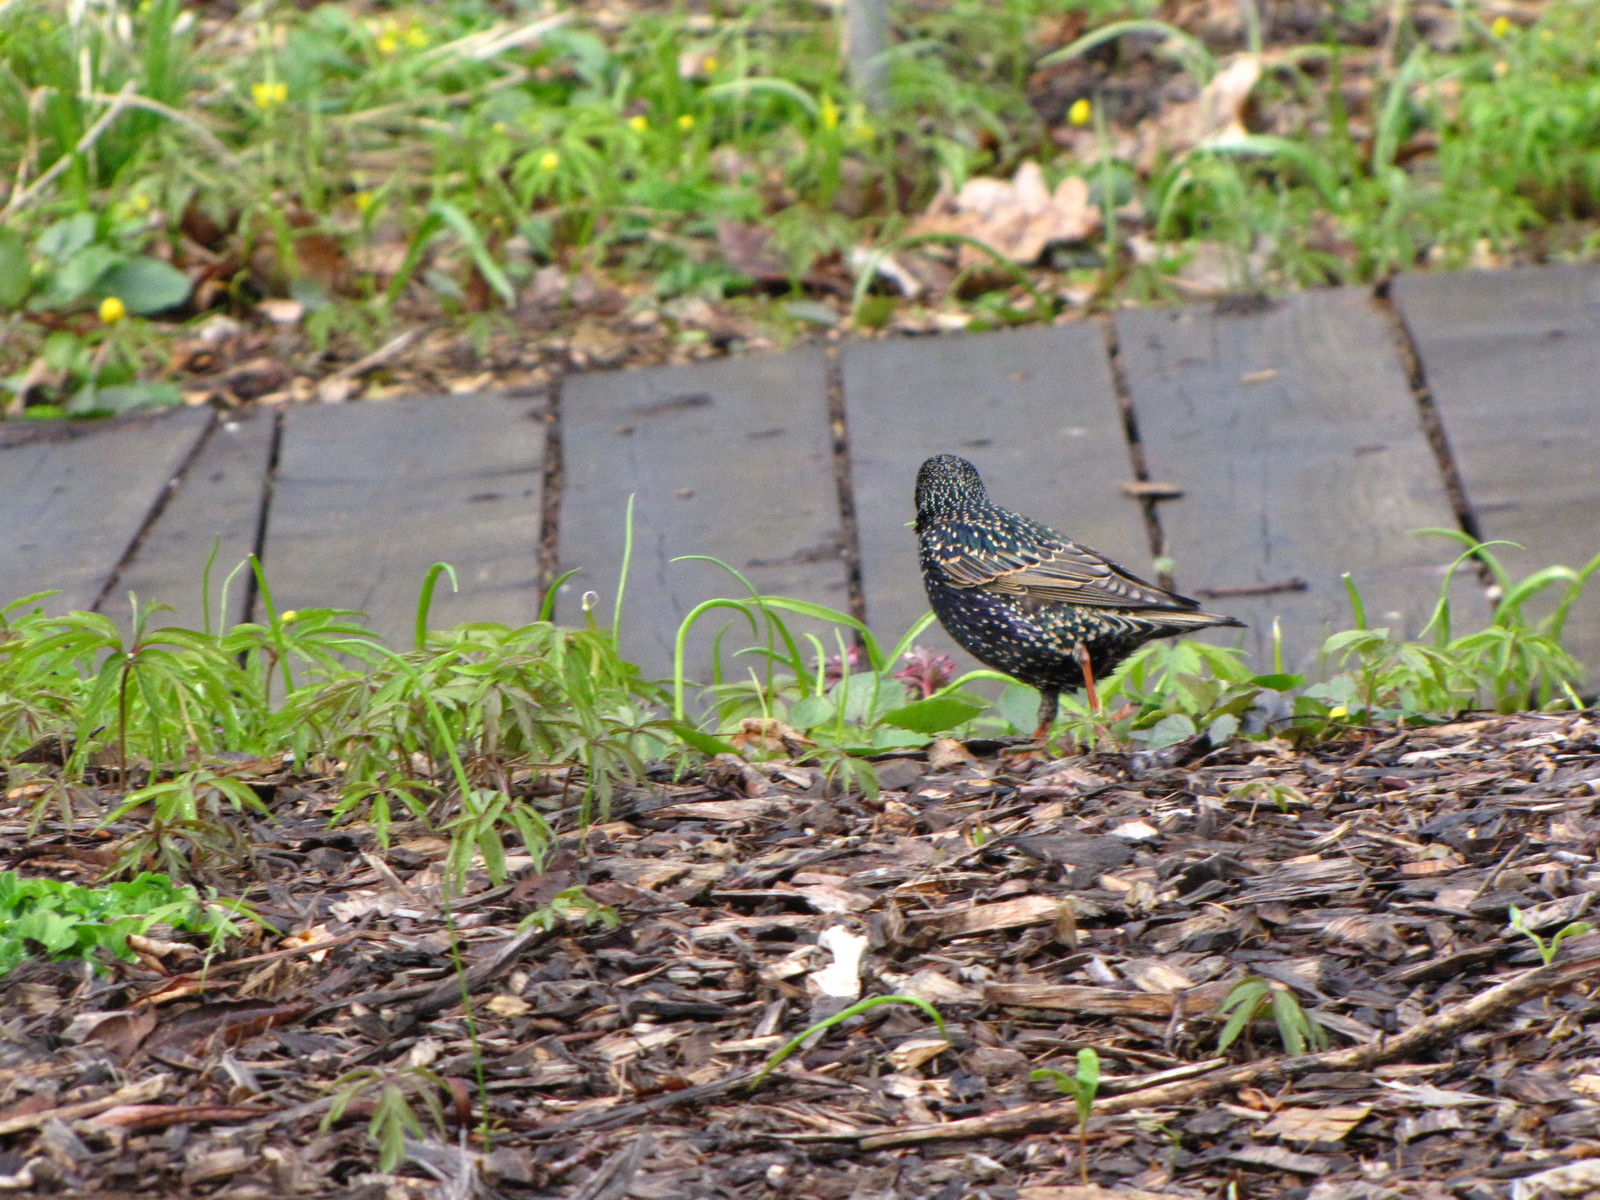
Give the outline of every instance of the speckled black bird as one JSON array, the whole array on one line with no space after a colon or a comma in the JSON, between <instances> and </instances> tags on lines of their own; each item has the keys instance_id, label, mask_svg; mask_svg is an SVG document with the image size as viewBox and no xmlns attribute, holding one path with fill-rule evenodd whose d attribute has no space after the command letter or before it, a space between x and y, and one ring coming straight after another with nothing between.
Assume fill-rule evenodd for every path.
<instances>
[{"instance_id":1,"label":"speckled black bird","mask_svg":"<svg viewBox=\"0 0 1600 1200\"><path fill-rule=\"evenodd\" d=\"M1043 739L1056 718L1060 691L1087 687L1091 709L1099 710L1094 685L1144 642L1207 627L1243 625L1232 617L1201 611L1197 601L1166 591L1135 576L1086 546L1079 545L1041 524L991 503L975 466L963 458L945 454L928 459L919 470L915 494L922 572L930 603L940 622L956 641L983 663L1041 691L1038 738Z\"/></svg>"}]
</instances>

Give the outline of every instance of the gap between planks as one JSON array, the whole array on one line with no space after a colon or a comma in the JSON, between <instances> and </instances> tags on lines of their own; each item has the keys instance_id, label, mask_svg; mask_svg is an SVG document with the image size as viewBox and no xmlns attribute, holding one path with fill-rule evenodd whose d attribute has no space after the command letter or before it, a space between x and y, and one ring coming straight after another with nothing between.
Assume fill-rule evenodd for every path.
<instances>
[{"instance_id":1,"label":"gap between planks","mask_svg":"<svg viewBox=\"0 0 1600 1200\"><path fill-rule=\"evenodd\" d=\"M1476 542L1483 542L1482 525L1472 504L1454 454L1413 332L1390 296L1390 280L1386 279L1375 286L1373 293L1375 303L1388 322L1393 333L1395 346L1415 402L1423 431L1432 450L1460 530ZM1488 563L1476 555L1480 581L1487 587L1494 582Z\"/></svg>"},{"instance_id":2,"label":"gap between planks","mask_svg":"<svg viewBox=\"0 0 1600 1200\"><path fill-rule=\"evenodd\" d=\"M90 606L90 611L99 613L117 589L150 532L182 485L189 470L216 432L221 420L213 411L205 428L196 439L170 479L161 487L151 504L140 526L109 573L104 584Z\"/></svg>"}]
</instances>

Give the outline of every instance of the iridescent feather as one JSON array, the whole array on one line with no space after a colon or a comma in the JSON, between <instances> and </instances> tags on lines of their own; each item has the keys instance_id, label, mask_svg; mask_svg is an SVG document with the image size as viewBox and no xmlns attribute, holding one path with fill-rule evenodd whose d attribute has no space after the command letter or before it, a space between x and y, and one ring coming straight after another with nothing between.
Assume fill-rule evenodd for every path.
<instances>
[{"instance_id":1,"label":"iridescent feather","mask_svg":"<svg viewBox=\"0 0 1600 1200\"><path fill-rule=\"evenodd\" d=\"M1093 679L1104 677L1144 642L1209 627L1243 625L1232 617L1201 611L1197 601L1165 590L1130 573L1088 547L1075 543L1041 524L991 503L974 465L955 455L939 455L925 461L917 475L915 527L919 538L923 578L934 613L953 638L980 661L1041 691L1038 737L1044 737L1056 716L1060 691L1087 686L1094 707Z\"/></svg>"}]
</instances>

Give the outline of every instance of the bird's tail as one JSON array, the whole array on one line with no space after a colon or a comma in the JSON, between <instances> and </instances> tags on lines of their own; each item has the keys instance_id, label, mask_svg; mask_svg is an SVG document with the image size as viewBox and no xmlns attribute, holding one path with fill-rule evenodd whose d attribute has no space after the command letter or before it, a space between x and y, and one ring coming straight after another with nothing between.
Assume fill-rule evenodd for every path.
<instances>
[{"instance_id":1,"label":"bird's tail","mask_svg":"<svg viewBox=\"0 0 1600 1200\"><path fill-rule=\"evenodd\" d=\"M1163 625L1170 628L1175 632L1212 627L1247 627L1245 623L1230 616L1196 610L1194 611L1162 611L1158 618Z\"/></svg>"}]
</instances>

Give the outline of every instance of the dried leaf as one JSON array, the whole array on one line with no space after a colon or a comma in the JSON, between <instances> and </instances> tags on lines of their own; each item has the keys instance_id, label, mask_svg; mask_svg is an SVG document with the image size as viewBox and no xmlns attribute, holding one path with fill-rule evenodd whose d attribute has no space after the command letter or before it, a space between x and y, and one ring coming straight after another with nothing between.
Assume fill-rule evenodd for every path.
<instances>
[{"instance_id":1,"label":"dried leaf","mask_svg":"<svg viewBox=\"0 0 1600 1200\"><path fill-rule=\"evenodd\" d=\"M909 234L956 234L980 242L1004 258L1023 265L1036 263L1051 244L1080 241L1094 234L1100 225L1100 210L1090 203L1088 184L1079 176L1065 176L1053 190L1046 187L1040 164L1029 159L1009 181L980 176L969 179L956 194L941 189L925 214L912 223ZM960 261L963 267L982 265L988 257L971 246L961 246Z\"/></svg>"}]
</instances>

